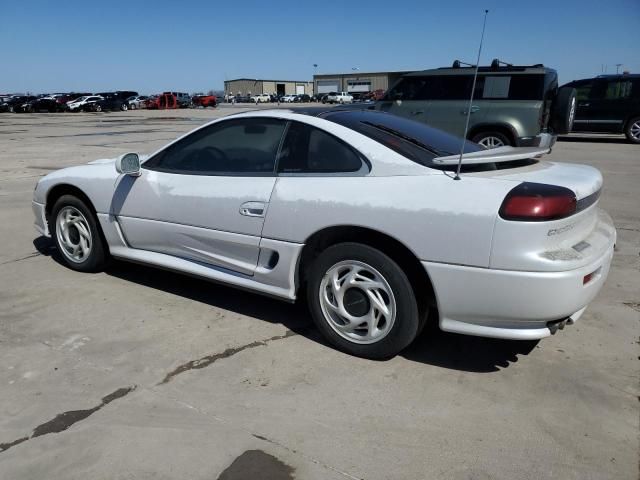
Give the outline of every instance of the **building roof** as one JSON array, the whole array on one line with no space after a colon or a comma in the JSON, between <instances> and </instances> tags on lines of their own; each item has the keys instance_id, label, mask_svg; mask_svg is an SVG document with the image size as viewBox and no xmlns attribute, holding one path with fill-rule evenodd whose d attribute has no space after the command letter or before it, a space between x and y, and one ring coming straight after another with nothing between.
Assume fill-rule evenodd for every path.
<instances>
[{"instance_id":1,"label":"building roof","mask_svg":"<svg viewBox=\"0 0 640 480\"><path fill-rule=\"evenodd\" d=\"M403 70L399 71L389 71L369 72L353 71L349 72L337 73L319 73L314 75L314 77L322 77L326 76L330 77L343 76L353 75L357 76L372 75L397 74L404 74L413 72L416 70Z\"/></svg>"},{"instance_id":2,"label":"building roof","mask_svg":"<svg viewBox=\"0 0 640 480\"><path fill-rule=\"evenodd\" d=\"M238 81L244 81L265 82L288 83L312 83L313 80L275 80L267 79L245 78L237 78L235 79L225 80L225 83L233 82Z\"/></svg>"}]
</instances>

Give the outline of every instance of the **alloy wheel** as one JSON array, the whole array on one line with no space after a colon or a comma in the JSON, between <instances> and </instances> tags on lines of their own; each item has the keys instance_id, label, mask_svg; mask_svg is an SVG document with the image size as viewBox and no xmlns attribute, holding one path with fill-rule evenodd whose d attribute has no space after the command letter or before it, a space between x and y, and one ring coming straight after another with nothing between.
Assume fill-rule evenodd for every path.
<instances>
[{"instance_id":1,"label":"alloy wheel","mask_svg":"<svg viewBox=\"0 0 640 480\"><path fill-rule=\"evenodd\" d=\"M338 335L351 342L361 344L371 344L379 341L388 335L394 324L396 317L396 301L390 285L380 272L364 262L348 260L335 263L325 274L320 284L319 293L321 310L325 319L329 325Z\"/></svg>"},{"instance_id":2,"label":"alloy wheel","mask_svg":"<svg viewBox=\"0 0 640 480\"><path fill-rule=\"evenodd\" d=\"M505 146L504 142L499 138L494 136L489 136L482 138L478 143L488 149L490 149Z\"/></svg>"},{"instance_id":3,"label":"alloy wheel","mask_svg":"<svg viewBox=\"0 0 640 480\"><path fill-rule=\"evenodd\" d=\"M64 256L71 261L75 263L81 263L85 261L91 253L92 246L93 244L91 230L86 218L78 209L72 206L65 206L59 212L56 219L56 236L60 247Z\"/></svg>"},{"instance_id":4,"label":"alloy wheel","mask_svg":"<svg viewBox=\"0 0 640 480\"><path fill-rule=\"evenodd\" d=\"M637 141L640 141L640 120L638 120L631 125L629 129L630 134L633 139Z\"/></svg>"}]
</instances>

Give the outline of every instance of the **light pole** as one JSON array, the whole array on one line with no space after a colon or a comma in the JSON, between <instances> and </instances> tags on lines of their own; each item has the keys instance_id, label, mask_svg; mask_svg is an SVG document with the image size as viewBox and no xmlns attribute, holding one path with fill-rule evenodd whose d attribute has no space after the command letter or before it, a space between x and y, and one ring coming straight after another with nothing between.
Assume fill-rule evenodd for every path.
<instances>
[{"instance_id":1,"label":"light pole","mask_svg":"<svg viewBox=\"0 0 640 480\"><path fill-rule=\"evenodd\" d=\"M314 70L313 87L313 92L316 96L318 94L317 90L317 86L316 84L317 80L316 80L318 64L313 63Z\"/></svg>"},{"instance_id":2,"label":"light pole","mask_svg":"<svg viewBox=\"0 0 640 480\"><path fill-rule=\"evenodd\" d=\"M619 70L620 66L624 65L620 63L617 63L616 66L616 74L619 74Z\"/></svg>"}]
</instances>

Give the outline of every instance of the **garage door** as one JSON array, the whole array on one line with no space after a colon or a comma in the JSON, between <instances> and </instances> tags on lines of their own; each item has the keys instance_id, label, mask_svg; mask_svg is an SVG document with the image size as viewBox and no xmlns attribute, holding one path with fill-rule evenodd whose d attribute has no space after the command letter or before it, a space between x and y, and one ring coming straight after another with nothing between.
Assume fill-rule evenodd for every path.
<instances>
[{"instance_id":1,"label":"garage door","mask_svg":"<svg viewBox=\"0 0 640 480\"><path fill-rule=\"evenodd\" d=\"M299 95L303 94L305 93L305 89L304 85L296 85L296 94Z\"/></svg>"},{"instance_id":2,"label":"garage door","mask_svg":"<svg viewBox=\"0 0 640 480\"><path fill-rule=\"evenodd\" d=\"M322 81L318 81L317 83L318 93L324 93L335 92L339 91L339 88L338 81L334 80L326 80Z\"/></svg>"}]
</instances>

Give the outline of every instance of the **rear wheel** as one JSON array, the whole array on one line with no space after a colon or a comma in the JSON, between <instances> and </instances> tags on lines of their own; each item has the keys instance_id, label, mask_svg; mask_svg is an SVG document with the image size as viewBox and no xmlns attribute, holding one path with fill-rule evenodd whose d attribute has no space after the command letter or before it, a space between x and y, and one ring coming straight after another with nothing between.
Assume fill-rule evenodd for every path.
<instances>
[{"instance_id":1,"label":"rear wheel","mask_svg":"<svg viewBox=\"0 0 640 480\"><path fill-rule=\"evenodd\" d=\"M121 110L123 111L127 111L128 109L128 105L125 103L124 102L121 106Z\"/></svg>"},{"instance_id":2,"label":"rear wheel","mask_svg":"<svg viewBox=\"0 0 640 480\"><path fill-rule=\"evenodd\" d=\"M629 141L635 144L640 144L640 117L636 117L631 119L627 124L625 131L626 136Z\"/></svg>"},{"instance_id":3,"label":"rear wheel","mask_svg":"<svg viewBox=\"0 0 640 480\"><path fill-rule=\"evenodd\" d=\"M64 262L71 269L84 272L94 272L102 270L106 264L108 254L94 214L83 201L73 195L63 195L56 202L52 210L50 225L52 236Z\"/></svg>"},{"instance_id":4,"label":"rear wheel","mask_svg":"<svg viewBox=\"0 0 640 480\"><path fill-rule=\"evenodd\" d=\"M396 355L414 340L421 324L417 304L411 284L402 269L389 257L377 249L358 243L341 243L328 248L321 253L311 267L307 289L307 297L315 324L328 341L337 348L349 354L372 359L384 359Z\"/></svg>"},{"instance_id":5,"label":"rear wheel","mask_svg":"<svg viewBox=\"0 0 640 480\"><path fill-rule=\"evenodd\" d=\"M507 136L500 132L494 131L488 131L479 133L472 137L472 141L481 145L488 149L489 149L512 145L512 143Z\"/></svg>"},{"instance_id":6,"label":"rear wheel","mask_svg":"<svg viewBox=\"0 0 640 480\"><path fill-rule=\"evenodd\" d=\"M96 112L100 112L102 111L102 107L100 105L96 105L94 108Z\"/></svg>"}]
</instances>

